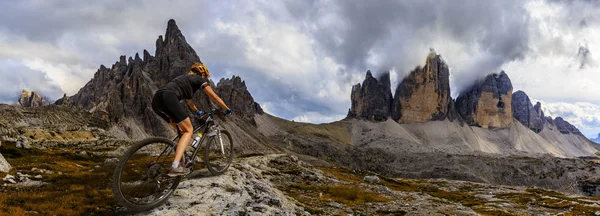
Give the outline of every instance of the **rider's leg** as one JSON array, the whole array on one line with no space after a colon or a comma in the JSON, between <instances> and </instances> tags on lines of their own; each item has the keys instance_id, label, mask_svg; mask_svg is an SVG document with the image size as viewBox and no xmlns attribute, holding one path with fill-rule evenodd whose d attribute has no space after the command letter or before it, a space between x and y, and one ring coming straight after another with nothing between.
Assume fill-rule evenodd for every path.
<instances>
[{"instance_id":1,"label":"rider's leg","mask_svg":"<svg viewBox=\"0 0 600 216\"><path fill-rule=\"evenodd\" d=\"M186 119L179 123L178 126L182 134L182 135L179 140L178 143L174 160L175 163L178 163L181 159L182 158L186 148L191 139L193 131L193 128L191 122L189 118L186 118Z\"/></svg>"},{"instance_id":2,"label":"rider's leg","mask_svg":"<svg viewBox=\"0 0 600 216\"><path fill-rule=\"evenodd\" d=\"M177 124L171 119L169 121L169 125L174 128L176 129L177 128Z\"/></svg>"}]
</instances>

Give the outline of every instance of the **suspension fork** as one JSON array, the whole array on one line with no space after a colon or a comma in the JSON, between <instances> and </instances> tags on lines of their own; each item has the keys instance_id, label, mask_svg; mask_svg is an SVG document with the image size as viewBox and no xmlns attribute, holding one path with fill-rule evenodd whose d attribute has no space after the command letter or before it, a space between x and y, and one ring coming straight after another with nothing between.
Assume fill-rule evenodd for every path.
<instances>
[{"instance_id":1,"label":"suspension fork","mask_svg":"<svg viewBox=\"0 0 600 216\"><path fill-rule=\"evenodd\" d=\"M217 134L220 145L221 151L223 155L225 155L224 148L222 140L221 133L219 129L217 129Z\"/></svg>"}]
</instances>

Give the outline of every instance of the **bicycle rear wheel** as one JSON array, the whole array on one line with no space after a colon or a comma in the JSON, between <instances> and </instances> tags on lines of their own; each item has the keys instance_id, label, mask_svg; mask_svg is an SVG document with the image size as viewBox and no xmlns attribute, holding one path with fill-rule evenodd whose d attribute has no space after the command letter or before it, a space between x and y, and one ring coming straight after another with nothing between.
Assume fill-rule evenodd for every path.
<instances>
[{"instance_id":1,"label":"bicycle rear wheel","mask_svg":"<svg viewBox=\"0 0 600 216\"><path fill-rule=\"evenodd\" d=\"M121 158L113 174L113 192L115 197L121 204L129 209L137 211L145 211L163 204L174 192L182 178L183 177L171 178L167 176L168 170L174 157L176 146L171 140L164 138L157 137L145 139L130 147ZM181 164L185 164L185 158L182 158Z\"/></svg>"},{"instance_id":2,"label":"bicycle rear wheel","mask_svg":"<svg viewBox=\"0 0 600 216\"><path fill-rule=\"evenodd\" d=\"M218 135L209 138L206 146L205 159L205 163L209 171L214 175L219 175L225 172L231 164L233 156L233 141L229 132L225 130L220 130L220 136Z\"/></svg>"}]
</instances>

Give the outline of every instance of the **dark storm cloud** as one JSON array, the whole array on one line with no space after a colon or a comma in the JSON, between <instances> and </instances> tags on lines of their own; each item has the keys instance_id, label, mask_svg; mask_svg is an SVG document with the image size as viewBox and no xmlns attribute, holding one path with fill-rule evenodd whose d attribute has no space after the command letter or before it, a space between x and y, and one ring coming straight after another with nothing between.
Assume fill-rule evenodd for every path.
<instances>
[{"instance_id":1,"label":"dark storm cloud","mask_svg":"<svg viewBox=\"0 0 600 216\"><path fill-rule=\"evenodd\" d=\"M288 9L303 20L308 27L315 23L317 28L309 28L315 39L322 45L323 49L352 70L363 72L368 66L369 53L377 53L381 58L379 68L372 68L376 71L388 70L394 67L403 70L416 67L416 63L422 64L429 47L435 48L431 42L441 39L456 42L472 49L479 48L478 52L481 56L474 58L470 65L464 65L460 71L454 71L458 80L469 80L493 72L497 72L502 64L522 57L528 52L528 15L521 1L516 0L504 1L479 1L473 0L451 1L345 1L332 1L324 7L323 2L315 1L310 4L288 3ZM422 54L418 62L410 61L417 54ZM439 53L449 58L454 53ZM297 11L307 11L302 14Z\"/></svg>"}]
</instances>

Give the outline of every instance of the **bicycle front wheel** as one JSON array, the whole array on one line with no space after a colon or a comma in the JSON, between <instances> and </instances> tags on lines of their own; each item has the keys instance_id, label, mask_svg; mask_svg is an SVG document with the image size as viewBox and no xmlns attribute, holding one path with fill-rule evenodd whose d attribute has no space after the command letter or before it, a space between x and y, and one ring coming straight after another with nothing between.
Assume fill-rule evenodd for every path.
<instances>
[{"instance_id":1,"label":"bicycle front wheel","mask_svg":"<svg viewBox=\"0 0 600 216\"><path fill-rule=\"evenodd\" d=\"M225 130L220 130L220 135L218 134L214 136L209 138L206 146L205 159L205 163L209 171L214 175L219 175L225 172L231 164L233 156L233 141L229 132Z\"/></svg>"},{"instance_id":2,"label":"bicycle front wheel","mask_svg":"<svg viewBox=\"0 0 600 216\"><path fill-rule=\"evenodd\" d=\"M167 176L168 170L173 160L176 148L176 144L170 140L165 138L156 137L142 140L129 148L121 158L113 174L113 192L115 197L121 204L129 209L137 211L143 211L151 209L164 203L174 192L182 178L183 177L173 178ZM185 158L182 158L181 164L185 164Z\"/></svg>"}]
</instances>

